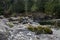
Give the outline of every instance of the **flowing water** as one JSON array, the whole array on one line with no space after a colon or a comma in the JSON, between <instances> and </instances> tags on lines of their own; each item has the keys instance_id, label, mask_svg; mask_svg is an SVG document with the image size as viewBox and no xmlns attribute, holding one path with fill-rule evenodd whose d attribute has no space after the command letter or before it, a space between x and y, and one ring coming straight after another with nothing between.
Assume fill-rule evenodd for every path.
<instances>
[{"instance_id":1,"label":"flowing water","mask_svg":"<svg viewBox=\"0 0 60 40\"><path fill-rule=\"evenodd\" d=\"M10 28L10 27L6 25L6 22L9 22L9 20L5 18L6 19L0 19L0 40L60 40L60 29L56 29L52 28L53 32L53 34L45 34L35 35L35 33L28 30L27 30L26 26L27 28L28 24L24 24L18 23L20 24L14 24L14 27ZM32 26L33 24L35 27L38 23L33 22Z\"/></svg>"}]
</instances>

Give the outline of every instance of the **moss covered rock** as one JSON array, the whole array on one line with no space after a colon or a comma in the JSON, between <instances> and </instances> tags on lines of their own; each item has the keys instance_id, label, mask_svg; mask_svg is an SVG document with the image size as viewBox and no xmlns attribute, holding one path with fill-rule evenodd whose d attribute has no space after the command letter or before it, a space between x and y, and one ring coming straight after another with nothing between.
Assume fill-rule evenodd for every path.
<instances>
[{"instance_id":1,"label":"moss covered rock","mask_svg":"<svg viewBox=\"0 0 60 40\"><path fill-rule=\"evenodd\" d=\"M29 30L33 32L34 32L34 27L30 26L29 25L28 30Z\"/></svg>"},{"instance_id":2,"label":"moss covered rock","mask_svg":"<svg viewBox=\"0 0 60 40\"><path fill-rule=\"evenodd\" d=\"M29 30L36 33L37 34L52 34L53 32L50 28L46 27L42 27L38 26L38 27L29 26L28 29Z\"/></svg>"},{"instance_id":3,"label":"moss covered rock","mask_svg":"<svg viewBox=\"0 0 60 40\"><path fill-rule=\"evenodd\" d=\"M10 28L14 27L14 24L12 22L8 22L6 23Z\"/></svg>"},{"instance_id":4,"label":"moss covered rock","mask_svg":"<svg viewBox=\"0 0 60 40\"><path fill-rule=\"evenodd\" d=\"M46 33L51 34L53 33L51 29L47 27L44 27L43 29L45 34L48 34Z\"/></svg>"}]
</instances>

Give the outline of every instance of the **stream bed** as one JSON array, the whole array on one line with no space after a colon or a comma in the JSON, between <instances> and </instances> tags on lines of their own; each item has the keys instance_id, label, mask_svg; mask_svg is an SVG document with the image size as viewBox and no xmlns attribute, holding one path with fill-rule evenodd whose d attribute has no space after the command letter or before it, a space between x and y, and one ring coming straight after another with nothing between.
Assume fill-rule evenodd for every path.
<instances>
[{"instance_id":1,"label":"stream bed","mask_svg":"<svg viewBox=\"0 0 60 40\"><path fill-rule=\"evenodd\" d=\"M6 18L2 19L0 19L0 40L60 40L60 29L57 29L51 28L53 32L53 34L44 34L36 35L35 33L28 30L27 30L26 26L27 28L28 24L24 24L20 23L16 24L12 24L15 26L11 28L5 23L9 22L10 21ZM40 25L38 23L32 22L31 26L32 25L37 26L37 24ZM30 20L30 22L31 22L31 21Z\"/></svg>"}]
</instances>

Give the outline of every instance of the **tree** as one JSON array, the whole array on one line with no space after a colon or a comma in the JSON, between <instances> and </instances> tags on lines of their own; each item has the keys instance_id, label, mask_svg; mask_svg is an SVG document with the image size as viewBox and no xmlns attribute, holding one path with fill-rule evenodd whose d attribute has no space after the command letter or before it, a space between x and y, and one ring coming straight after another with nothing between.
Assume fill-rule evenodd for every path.
<instances>
[{"instance_id":1,"label":"tree","mask_svg":"<svg viewBox=\"0 0 60 40\"><path fill-rule=\"evenodd\" d=\"M37 0L33 0L33 4L31 8L31 12L32 11L34 12L38 10L37 4Z\"/></svg>"},{"instance_id":2,"label":"tree","mask_svg":"<svg viewBox=\"0 0 60 40\"><path fill-rule=\"evenodd\" d=\"M45 13L50 14L54 13L53 12L54 6L55 6L52 0L51 0L47 2L46 1L45 8Z\"/></svg>"}]
</instances>

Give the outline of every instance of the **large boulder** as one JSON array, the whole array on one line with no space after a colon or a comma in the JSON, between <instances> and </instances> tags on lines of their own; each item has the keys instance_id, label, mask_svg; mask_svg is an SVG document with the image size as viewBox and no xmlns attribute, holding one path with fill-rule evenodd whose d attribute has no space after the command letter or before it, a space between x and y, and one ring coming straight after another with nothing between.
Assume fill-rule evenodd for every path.
<instances>
[{"instance_id":1,"label":"large boulder","mask_svg":"<svg viewBox=\"0 0 60 40\"><path fill-rule=\"evenodd\" d=\"M16 21L20 20L20 17L11 17L10 16L9 21Z\"/></svg>"},{"instance_id":2,"label":"large boulder","mask_svg":"<svg viewBox=\"0 0 60 40\"><path fill-rule=\"evenodd\" d=\"M1 14L0 19L6 18L2 15Z\"/></svg>"}]
</instances>

